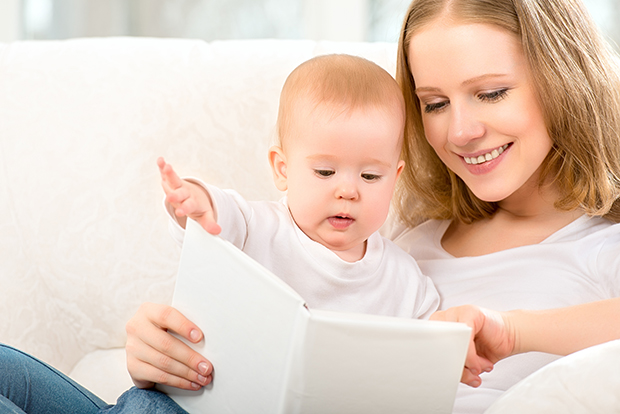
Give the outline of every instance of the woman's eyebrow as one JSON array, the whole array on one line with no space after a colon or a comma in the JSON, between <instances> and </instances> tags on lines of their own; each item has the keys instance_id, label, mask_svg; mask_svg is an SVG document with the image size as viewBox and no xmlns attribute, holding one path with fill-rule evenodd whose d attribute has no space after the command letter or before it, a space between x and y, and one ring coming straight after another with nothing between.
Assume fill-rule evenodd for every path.
<instances>
[{"instance_id":1,"label":"woman's eyebrow","mask_svg":"<svg viewBox=\"0 0 620 414\"><path fill-rule=\"evenodd\" d=\"M417 87L416 89L415 87L414 93L416 94L419 92L439 92L440 90L439 88L435 87Z\"/></svg>"},{"instance_id":2,"label":"woman's eyebrow","mask_svg":"<svg viewBox=\"0 0 620 414\"><path fill-rule=\"evenodd\" d=\"M499 78L508 76L507 74L499 73L488 73L490 74L485 74L468 79L462 82L463 87L464 86L484 80L492 78Z\"/></svg>"},{"instance_id":3,"label":"woman's eyebrow","mask_svg":"<svg viewBox=\"0 0 620 414\"><path fill-rule=\"evenodd\" d=\"M462 86L466 86L474 83L488 79L499 78L508 76L507 74L499 73L488 73L490 74L485 74L471 78L466 80L461 83ZM415 95L420 92L441 92L440 88L434 87L417 87L414 91Z\"/></svg>"}]
</instances>

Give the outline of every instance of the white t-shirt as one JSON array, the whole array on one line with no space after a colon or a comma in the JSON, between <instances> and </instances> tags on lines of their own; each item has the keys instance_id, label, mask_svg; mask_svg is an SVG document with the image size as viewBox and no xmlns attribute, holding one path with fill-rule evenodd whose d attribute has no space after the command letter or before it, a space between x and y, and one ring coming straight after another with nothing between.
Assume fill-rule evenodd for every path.
<instances>
[{"instance_id":1,"label":"white t-shirt","mask_svg":"<svg viewBox=\"0 0 620 414\"><path fill-rule=\"evenodd\" d=\"M362 259L352 263L344 261L329 249L307 237L294 223L284 199L280 202L258 201L249 203L233 190L222 190L195 180L191 180L206 188L214 203L218 223L222 228L221 235L289 284L306 302L310 308L403 317L428 318L439 306L439 296L430 279L423 275L414 259L393 243L375 232L368 238L366 253ZM175 220L168 206L168 212L171 218L171 233L176 240L182 243L184 231Z\"/></svg>"},{"instance_id":2,"label":"white t-shirt","mask_svg":"<svg viewBox=\"0 0 620 414\"><path fill-rule=\"evenodd\" d=\"M465 304L472 304L496 310L527 309L545 309L562 307L620 296L620 224L614 224L605 219L582 216L538 244L514 248L484 256L455 258L443 249L440 241L451 222L431 220L413 229L397 226L385 227L382 232L416 259L423 273L432 279L440 295L442 309ZM454 413L481 413L498 397L512 385L544 365L558 358L552 355L533 352L510 357L497 363L493 371L483 375L482 385L476 389L461 384L455 406Z\"/></svg>"}]
</instances>

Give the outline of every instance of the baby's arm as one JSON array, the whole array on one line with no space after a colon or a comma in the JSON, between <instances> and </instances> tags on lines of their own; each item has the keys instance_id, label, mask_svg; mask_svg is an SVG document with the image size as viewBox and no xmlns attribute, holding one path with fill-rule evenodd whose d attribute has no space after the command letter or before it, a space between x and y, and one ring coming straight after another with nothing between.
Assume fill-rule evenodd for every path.
<instances>
[{"instance_id":1,"label":"baby's arm","mask_svg":"<svg viewBox=\"0 0 620 414\"><path fill-rule=\"evenodd\" d=\"M166 163L161 156L157 161L162 180L162 186L166 195L166 201L174 208L174 212L180 225L185 229L186 219L188 217L196 221L208 232L212 234L219 234L222 228L217 224L214 212L213 204L209 195L203 188L196 184L181 179L173 169L171 165Z\"/></svg>"}]
</instances>

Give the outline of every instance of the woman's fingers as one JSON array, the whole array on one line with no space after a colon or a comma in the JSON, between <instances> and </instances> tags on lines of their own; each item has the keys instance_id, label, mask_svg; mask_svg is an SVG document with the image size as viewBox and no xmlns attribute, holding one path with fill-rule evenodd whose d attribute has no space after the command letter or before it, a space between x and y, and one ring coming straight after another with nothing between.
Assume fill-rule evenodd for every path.
<instances>
[{"instance_id":1,"label":"woman's fingers","mask_svg":"<svg viewBox=\"0 0 620 414\"><path fill-rule=\"evenodd\" d=\"M142 387L148 387L156 383L160 383L186 389L191 389L208 384L211 379L212 367L209 361L188 346L169 332L174 332L192 342L199 342L202 338L202 333L198 328L174 308L164 305L144 304L126 326L128 337L126 346L128 369L137 386Z\"/></svg>"},{"instance_id":2,"label":"woman's fingers","mask_svg":"<svg viewBox=\"0 0 620 414\"><path fill-rule=\"evenodd\" d=\"M480 386L482 381L479 375L477 375L471 372L468 368L464 368L461 379L461 383L463 383L472 387L476 388Z\"/></svg>"},{"instance_id":3,"label":"woman's fingers","mask_svg":"<svg viewBox=\"0 0 620 414\"><path fill-rule=\"evenodd\" d=\"M469 346L467 352L461 382L474 387L478 387L481 383L480 373L489 372L493 369L493 363L482 356L478 355L478 348L476 345L477 338L480 332L485 325L485 315L481 309L475 306L468 305L451 308L444 311L435 312L430 319L435 320L457 322L464 323L472 329Z\"/></svg>"},{"instance_id":4,"label":"woman's fingers","mask_svg":"<svg viewBox=\"0 0 620 414\"><path fill-rule=\"evenodd\" d=\"M210 367L205 364L203 374L197 372L186 365L145 344L134 348L132 344L128 341L127 350L128 357L127 360L128 368L132 375L136 384L139 388L149 388L155 383L164 384L179 388L192 390L208 384L211 380L211 372Z\"/></svg>"}]
</instances>

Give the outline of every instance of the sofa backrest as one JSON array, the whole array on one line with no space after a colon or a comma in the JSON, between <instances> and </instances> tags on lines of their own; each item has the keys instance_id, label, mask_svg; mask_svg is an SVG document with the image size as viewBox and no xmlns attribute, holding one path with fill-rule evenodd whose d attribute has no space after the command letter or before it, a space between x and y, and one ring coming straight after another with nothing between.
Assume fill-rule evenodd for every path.
<instances>
[{"instance_id":1,"label":"sofa backrest","mask_svg":"<svg viewBox=\"0 0 620 414\"><path fill-rule=\"evenodd\" d=\"M167 220L162 205L163 194L155 161L162 154L181 174L196 176L224 188L233 188L249 199L276 199L281 196L272 183L266 154L273 136L280 88L289 72L298 64L318 54L341 52L365 56L395 73L395 44L268 40L207 42L194 40L137 38L104 38L61 41L26 41L0 45L0 315L0 341L26 350L67 371L86 353L95 349L125 346L125 323L143 301L170 302L180 250L167 234Z\"/></svg>"}]
</instances>

